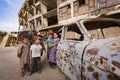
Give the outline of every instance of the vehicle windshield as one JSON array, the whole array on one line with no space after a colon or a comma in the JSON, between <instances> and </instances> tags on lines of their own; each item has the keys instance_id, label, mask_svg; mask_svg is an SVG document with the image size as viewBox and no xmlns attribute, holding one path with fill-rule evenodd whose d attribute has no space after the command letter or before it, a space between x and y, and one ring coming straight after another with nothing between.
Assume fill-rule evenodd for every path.
<instances>
[{"instance_id":1,"label":"vehicle windshield","mask_svg":"<svg viewBox=\"0 0 120 80\"><path fill-rule=\"evenodd\" d=\"M84 39L84 38L80 30L76 24L71 24L73 25L69 25L65 27L65 31L66 31L64 35L66 36L64 36L65 38L63 39L68 40L72 40L79 41L83 41Z\"/></svg>"},{"instance_id":2,"label":"vehicle windshield","mask_svg":"<svg viewBox=\"0 0 120 80\"><path fill-rule=\"evenodd\" d=\"M102 39L116 36L120 36L120 24L116 23L118 22L108 21L104 21L100 20L102 21L86 21L84 24L86 28L87 29L89 34L90 34L90 38L93 39Z\"/></svg>"}]
</instances>

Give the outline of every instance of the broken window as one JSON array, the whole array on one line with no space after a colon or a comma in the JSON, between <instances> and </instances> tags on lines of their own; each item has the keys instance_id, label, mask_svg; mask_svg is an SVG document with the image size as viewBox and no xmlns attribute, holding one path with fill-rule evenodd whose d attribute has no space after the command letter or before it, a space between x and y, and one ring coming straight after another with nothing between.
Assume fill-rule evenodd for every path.
<instances>
[{"instance_id":1,"label":"broken window","mask_svg":"<svg viewBox=\"0 0 120 80\"><path fill-rule=\"evenodd\" d=\"M41 5L39 4L40 5L36 6L36 14L40 14L41 12Z\"/></svg>"},{"instance_id":2,"label":"broken window","mask_svg":"<svg viewBox=\"0 0 120 80\"><path fill-rule=\"evenodd\" d=\"M35 19L37 20L36 27L42 26L41 25L42 23L41 18L40 16L39 18Z\"/></svg>"},{"instance_id":3,"label":"broken window","mask_svg":"<svg viewBox=\"0 0 120 80\"><path fill-rule=\"evenodd\" d=\"M120 25L114 22L110 21L87 21L89 22L85 22L85 26L87 29L90 35L91 39L102 39L116 36L120 36Z\"/></svg>"},{"instance_id":4,"label":"broken window","mask_svg":"<svg viewBox=\"0 0 120 80\"><path fill-rule=\"evenodd\" d=\"M54 25L58 23L57 15L47 18L48 22L48 26Z\"/></svg>"},{"instance_id":5,"label":"broken window","mask_svg":"<svg viewBox=\"0 0 120 80\"><path fill-rule=\"evenodd\" d=\"M80 7L81 5L85 5L85 0L78 0L79 2Z\"/></svg>"},{"instance_id":6,"label":"broken window","mask_svg":"<svg viewBox=\"0 0 120 80\"><path fill-rule=\"evenodd\" d=\"M35 28L34 20L33 20L29 22L30 27L33 31Z\"/></svg>"},{"instance_id":7,"label":"broken window","mask_svg":"<svg viewBox=\"0 0 120 80\"><path fill-rule=\"evenodd\" d=\"M35 25L33 21L32 25L32 29L35 29Z\"/></svg>"},{"instance_id":8,"label":"broken window","mask_svg":"<svg viewBox=\"0 0 120 80\"><path fill-rule=\"evenodd\" d=\"M34 15L34 10L32 9L30 9L29 14L29 18L32 18Z\"/></svg>"},{"instance_id":9,"label":"broken window","mask_svg":"<svg viewBox=\"0 0 120 80\"><path fill-rule=\"evenodd\" d=\"M66 33L65 34L65 38L66 40L70 40L83 41L84 39L83 35L81 34L80 30L76 24L71 24L73 25L68 25L70 26L65 27Z\"/></svg>"}]
</instances>

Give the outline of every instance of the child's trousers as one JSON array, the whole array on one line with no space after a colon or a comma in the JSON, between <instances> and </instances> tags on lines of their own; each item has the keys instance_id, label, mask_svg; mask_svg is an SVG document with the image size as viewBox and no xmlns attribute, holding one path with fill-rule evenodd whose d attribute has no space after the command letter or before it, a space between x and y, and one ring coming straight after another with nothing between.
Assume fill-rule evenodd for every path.
<instances>
[{"instance_id":1,"label":"child's trousers","mask_svg":"<svg viewBox=\"0 0 120 80\"><path fill-rule=\"evenodd\" d=\"M33 73L36 67L38 71L41 71L41 58L40 57L36 57L31 59L30 70L29 71Z\"/></svg>"}]
</instances>

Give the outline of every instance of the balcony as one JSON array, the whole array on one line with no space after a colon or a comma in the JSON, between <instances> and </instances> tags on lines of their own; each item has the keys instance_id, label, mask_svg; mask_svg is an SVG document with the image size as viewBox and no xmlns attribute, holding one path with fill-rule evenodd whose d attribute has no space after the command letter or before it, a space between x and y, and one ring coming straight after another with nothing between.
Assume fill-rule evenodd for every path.
<instances>
[{"instance_id":1,"label":"balcony","mask_svg":"<svg viewBox=\"0 0 120 80\"><path fill-rule=\"evenodd\" d=\"M35 15L37 15L41 13L41 7L40 3L37 7L36 5L36 11Z\"/></svg>"},{"instance_id":2,"label":"balcony","mask_svg":"<svg viewBox=\"0 0 120 80\"><path fill-rule=\"evenodd\" d=\"M44 14L43 15L44 18L49 18L50 17L58 15L57 14L57 8L56 8L52 10L51 10Z\"/></svg>"},{"instance_id":3,"label":"balcony","mask_svg":"<svg viewBox=\"0 0 120 80\"><path fill-rule=\"evenodd\" d=\"M49 11L55 8L57 8L57 0L41 0L42 3L47 7L47 11Z\"/></svg>"}]
</instances>

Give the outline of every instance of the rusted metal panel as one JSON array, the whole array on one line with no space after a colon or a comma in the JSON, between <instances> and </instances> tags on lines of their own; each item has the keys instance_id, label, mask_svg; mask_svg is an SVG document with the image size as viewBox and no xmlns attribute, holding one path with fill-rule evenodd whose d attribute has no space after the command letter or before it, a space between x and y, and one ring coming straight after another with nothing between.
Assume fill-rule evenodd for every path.
<instances>
[{"instance_id":1,"label":"rusted metal panel","mask_svg":"<svg viewBox=\"0 0 120 80\"><path fill-rule=\"evenodd\" d=\"M85 52L84 58L84 62L82 62L88 65L82 65L84 66L86 71L82 73L85 74L91 73L93 75L85 75L90 77L88 78L90 78L101 80L110 80L109 77L106 76L112 75L115 79L112 80L120 80L118 79L120 78L116 79L116 78L116 76L114 75L120 76L120 37L112 37L114 38L109 38L105 40L106 39L102 40L96 41L87 47L86 51ZM98 76L99 77L95 78L93 74L95 71L97 76L98 74Z\"/></svg>"},{"instance_id":2,"label":"rusted metal panel","mask_svg":"<svg viewBox=\"0 0 120 80\"><path fill-rule=\"evenodd\" d=\"M66 38L62 38L64 39L60 41L60 42L58 46L57 57L57 63L59 68L72 80L106 80L120 80L120 36L118 35L116 36L104 39L92 39L94 40L89 39L84 41L85 40L81 41L69 40L64 40ZM86 28L81 26L80 25L81 25L85 26L81 23L79 23L81 24L77 27L81 27L78 29L83 29L80 31L84 31L81 33L85 34L89 34L82 28ZM107 19L100 19L100 21L112 21L118 23L119 23L118 21ZM63 26L63 31L65 31L64 28ZM63 35L66 33L64 32L61 33L65 33L61 35ZM89 40L90 40L92 41L90 42ZM88 20L90 20L89 18Z\"/></svg>"},{"instance_id":3,"label":"rusted metal panel","mask_svg":"<svg viewBox=\"0 0 120 80\"><path fill-rule=\"evenodd\" d=\"M58 46L58 50L57 55L58 53L57 58L57 63L58 65L65 74L69 77L70 77L71 80L80 80L81 76L81 63L82 55L84 48L88 43L89 42L79 42L71 40L72 41L61 41Z\"/></svg>"}]
</instances>

